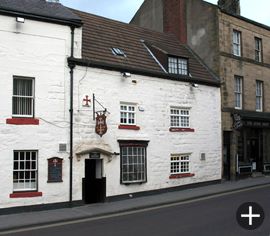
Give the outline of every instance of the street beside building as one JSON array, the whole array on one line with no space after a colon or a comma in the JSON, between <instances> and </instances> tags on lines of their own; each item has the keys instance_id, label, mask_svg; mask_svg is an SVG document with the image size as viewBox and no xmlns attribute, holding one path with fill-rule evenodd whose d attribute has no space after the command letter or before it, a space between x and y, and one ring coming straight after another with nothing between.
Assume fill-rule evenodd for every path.
<instances>
[{"instance_id":1,"label":"street beside building","mask_svg":"<svg viewBox=\"0 0 270 236\"><path fill-rule=\"evenodd\" d=\"M49 227L37 230L30 230L9 234L11 236L20 236L37 235L42 236L53 235L66 236L81 235L79 236L90 235L94 236L103 235L118 236L127 235L131 236L140 235L154 235L158 236L163 235L169 236L180 235L193 236L197 235L208 236L247 236L251 235L262 236L268 236L270 232L269 216L270 210L269 198L270 192L270 187L268 185L253 189L240 190L235 193L225 194L217 197L213 196L207 199L203 198L187 202L177 203L171 206L160 206L153 210L141 210L141 212L119 214L119 216L108 217L98 220L90 220L80 223L71 223L58 227ZM263 207L265 214L265 218L261 227L254 231L249 231L244 229L239 226L236 220L236 212L239 206L245 202L255 202L259 204Z\"/></svg>"}]
</instances>

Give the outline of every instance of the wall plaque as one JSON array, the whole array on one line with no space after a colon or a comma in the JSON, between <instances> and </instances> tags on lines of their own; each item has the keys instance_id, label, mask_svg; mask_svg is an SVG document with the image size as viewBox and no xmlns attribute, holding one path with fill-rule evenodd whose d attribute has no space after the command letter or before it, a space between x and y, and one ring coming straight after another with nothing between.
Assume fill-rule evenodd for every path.
<instances>
[{"instance_id":1,"label":"wall plaque","mask_svg":"<svg viewBox=\"0 0 270 236\"><path fill-rule=\"evenodd\" d=\"M62 177L62 165L63 159L57 157L53 157L53 158L48 159L48 183L63 182Z\"/></svg>"},{"instance_id":2,"label":"wall plaque","mask_svg":"<svg viewBox=\"0 0 270 236\"><path fill-rule=\"evenodd\" d=\"M100 159L100 153L98 152L91 152L89 157L91 158L89 159Z\"/></svg>"}]
</instances>

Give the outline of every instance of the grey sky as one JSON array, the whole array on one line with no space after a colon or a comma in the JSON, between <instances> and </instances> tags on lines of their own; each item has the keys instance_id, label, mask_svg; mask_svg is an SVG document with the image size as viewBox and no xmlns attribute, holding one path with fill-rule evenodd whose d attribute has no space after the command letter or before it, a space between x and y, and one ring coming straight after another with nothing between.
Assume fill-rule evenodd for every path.
<instances>
[{"instance_id":1,"label":"grey sky","mask_svg":"<svg viewBox=\"0 0 270 236\"><path fill-rule=\"evenodd\" d=\"M84 11L109 18L125 22L129 22L144 0L60 0L61 3L66 6ZM248 18L256 21L270 26L270 16L269 12L270 6L270 0L241 0L241 15ZM218 0L205 0L209 2L216 4Z\"/></svg>"}]
</instances>

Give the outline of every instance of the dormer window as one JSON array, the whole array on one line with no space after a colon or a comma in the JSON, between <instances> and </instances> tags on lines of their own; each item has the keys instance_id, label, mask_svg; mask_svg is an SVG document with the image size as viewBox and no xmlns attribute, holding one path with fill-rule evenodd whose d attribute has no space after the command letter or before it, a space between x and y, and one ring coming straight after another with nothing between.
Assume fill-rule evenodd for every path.
<instances>
[{"instance_id":1,"label":"dormer window","mask_svg":"<svg viewBox=\"0 0 270 236\"><path fill-rule=\"evenodd\" d=\"M118 48L112 48L112 53L117 56L121 56L126 57L125 53L123 52L124 51Z\"/></svg>"},{"instance_id":2,"label":"dormer window","mask_svg":"<svg viewBox=\"0 0 270 236\"><path fill-rule=\"evenodd\" d=\"M188 60L186 58L174 57L169 57L168 60L168 69L169 73L174 74L184 75L188 75Z\"/></svg>"}]
</instances>

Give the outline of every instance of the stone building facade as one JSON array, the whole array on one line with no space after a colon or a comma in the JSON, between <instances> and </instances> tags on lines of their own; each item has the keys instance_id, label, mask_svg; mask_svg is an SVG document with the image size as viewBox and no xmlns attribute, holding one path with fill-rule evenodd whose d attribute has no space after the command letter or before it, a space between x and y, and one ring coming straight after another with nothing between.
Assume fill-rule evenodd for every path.
<instances>
[{"instance_id":1,"label":"stone building facade","mask_svg":"<svg viewBox=\"0 0 270 236\"><path fill-rule=\"evenodd\" d=\"M221 93L222 107L223 149L223 177L228 178L234 178L243 174L250 174L254 172L260 172L269 173L270 163L270 109L269 105L270 97L269 89L270 83L269 77L270 69L270 27L240 16L240 0L228 0L218 1L218 5L214 5L201 0L163 0L158 1L146 0L133 18L130 24L136 24L148 28L174 33L182 43L187 43L222 80L222 89ZM156 24L152 23L156 18Z\"/></svg>"},{"instance_id":2,"label":"stone building facade","mask_svg":"<svg viewBox=\"0 0 270 236\"><path fill-rule=\"evenodd\" d=\"M221 181L221 124L220 101L220 80L204 64L187 45L181 45L173 34L160 33L86 13L66 8L59 3L37 0L19 0L17 1L0 1L0 60L2 67L0 85L0 152L2 157L0 175L1 182L0 205L0 212L12 211L23 206L39 209L46 204L52 204L52 207L67 205L100 202L116 198L128 198L154 191L167 191L193 185L215 183Z\"/></svg>"}]
</instances>

